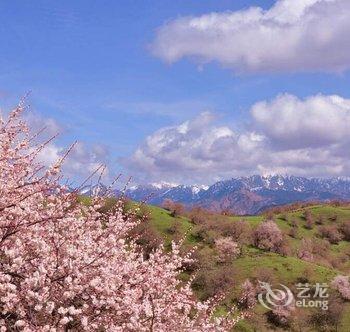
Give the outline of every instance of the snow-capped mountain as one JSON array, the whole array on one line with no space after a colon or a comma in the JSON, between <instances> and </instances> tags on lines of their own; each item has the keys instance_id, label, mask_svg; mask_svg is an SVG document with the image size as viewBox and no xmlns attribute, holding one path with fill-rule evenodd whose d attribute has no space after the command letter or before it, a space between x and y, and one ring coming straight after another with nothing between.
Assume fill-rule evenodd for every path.
<instances>
[{"instance_id":1,"label":"snow-capped mountain","mask_svg":"<svg viewBox=\"0 0 350 332\"><path fill-rule=\"evenodd\" d=\"M334 178L330 179L314 178L309 179L304 177L273 175L274 176L266 176L254 175L254 176L235 178L228 180L218 182L209 187L201 186L184 186L186 185L156 187L152 185L148 186L137 186L135 189L127 191L127 195L131 198L137 200L143 200L146 196L150 197L148 201L151 204L160 204L167 198L189 205L199 205L219 211L225 209L231 210L238 214L255 214L268 207L292 203L298 201L306 201L315 200L324 201L338 199L346 200L350 199L350 180L346 178Z\"/></svg>"},{"instance_id":2,"label":"snow-capped mountain","mask_svg":"<svg viewBox=\"0 0 350 332\"><path fill-rule=\"evenodd\" d=\"M108 188L104 185L100 183L98 184L92 185L86 185L81 188L80 188L79 192L81 195L90 196L102 196L106 195Z\"/></svg>"},{"instance_id":3,"label":"snow-capped mountain","mask_svg":"<svg viewBox=\"0 0 350 332\"><path fill-rule=\"evenodd\" d=\"M136 186L131 188L126 191L126 196L127 196L134 200L141 201L148 198L148 203L158 205L162 203L166 198L171 199L178 202L182 202L186 204L190 204L190 202L198 200L203 192L209 188L208 186L202 186L192 185L188 186L184 185L179 185L173 186L167 185L151 184L149 185L142 185Z\"/></svg>"},{"instance_id":4,"label":"snow-capped mountain","mask_svg":"<svg viewBox=\"0 0 350 332\"><path fill-rule=\"evenodd\" d=\"M126 191L126 195L132 199L138 201L146 201L150 204L160 205L166 199L171 199L189 206L198 205L218 211L226 209L241 215L250 214L255 214L269 207L292 203L298 201L325 201L338 199L343 200L350 200L350 178L333 178L329 179L274 175L270 176L266 176L254 175L254 176L235 178L228 180L218 182L210 186L190 185L179 185L162 182L145 185L140 185L131 187ZM97 191L92 188L85 195ZM114 195L118 195L117 191Z\"/></svg>"},{"instance_id":5,"label":"snow-capped mountain","mask_svg":"<svg viewBox=\"0 0 350 332\"><path fill-rule=\"evenodd\" d=\"M276 175L270 176L262 176L254 175L254 176L238 178L218 182L211 186L206 192L202 194L198 202L201 205L217 210L228 209L240 214L255 214L269 207L287 204L299 201L326 201L338 199L343 200L350 200L350 180L343 178L334 178L330 179L312 178L310 179L301 177Z\"/></svg>"}]
</instances>

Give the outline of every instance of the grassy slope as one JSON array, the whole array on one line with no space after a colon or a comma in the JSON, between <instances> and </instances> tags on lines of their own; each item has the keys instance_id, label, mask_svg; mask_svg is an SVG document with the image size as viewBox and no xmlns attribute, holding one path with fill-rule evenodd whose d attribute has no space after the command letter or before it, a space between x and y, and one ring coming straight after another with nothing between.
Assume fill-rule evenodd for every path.
<instances>
[{"instance_id":1,"label":"grassy slope","mask_svg":"<svg viewBox=\"0 0 350 332\"><path fill-rule=\"evenodd\" d=\"M328 265L328 266L306 262L295 257L283 257L277 254L263 251L250 247L245 247L243 256L235 260L232 265L240 271L237 277L237 286L246 278L258 277L255 272L262 267L272 271L275 281L293 287L299 278L307 275L311 282L328 282L336 275L340 273L346 274L350 272L350 265L346 264L341 268L341 272ZM177 220L181 221L183 235L186 236L188 246L192 244L196 241L191 235L191 231L192 225L189 220L184 217L176 218L171 217L167 211L158 207L151 206L151 223L155 230L166 239L167 244L171 241L171 236L166 230ZM317 228L311 230L305 229L305 220L303 216L305 209L301 209L287 214L287 220L283 220L285 216L279 215L276 221L281 230L287 234L291 228L289 220L296 219L298 227L298 239L287 238L293 248L299 248L302 238L310 238L316 236ZM310 210L313 216L323 216L325 220L324 224L340 223L345 220L350 220L350 209L346 208L318 205L306 208ZM266 331L270 330L268 326L256 328L256 324L248 321L244 321L239 324L236 329L238 331ZM332 245L331 250L332 254L335 258L343 254L344 250L350 250L350 243L343 241L336 245ZM338 331L350 331L350 306L347 305L342 325ZM250 217L243 217L254 227L264 220L262 216L252 216ZM243 218L240 217L231 217L232 223ZM255 309L259 312L264 313L264 309L259 306ZM337 220L333 222L330 218L337 214Z\"/></svg>"},{"instance_id":2,"label":"grassy slope","mask_svg":"<svg viewBox=\"0 0 350 332\"><path fill-rule=\"evenodd\" d=\"M171 235L166 231L178 220L181 224L181 230L184 235L190 230L192 225L188 219L184 217L179 217L175 218L170 215L169 212L161 208L154 206L149 206L150 211L152 216L151 221L152 225L157 232L162 235L167 245L172 239Z\"/></svg>"}]
</instances>

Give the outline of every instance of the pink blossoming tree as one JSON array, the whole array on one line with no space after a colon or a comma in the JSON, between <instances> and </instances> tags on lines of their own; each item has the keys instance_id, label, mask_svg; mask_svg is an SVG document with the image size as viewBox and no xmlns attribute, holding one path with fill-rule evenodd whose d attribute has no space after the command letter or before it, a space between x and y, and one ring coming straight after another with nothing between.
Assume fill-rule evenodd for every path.
<instances>
[{"instance_id":1,"label":"pink blossoming tree","mask_svg":"<svg viewBox=\"0 0 350 332\"><path fill-rule=\"evenodd\" d=\"M239 300L239 305L247 309L253 307L256 305L257 301L256 296L257 298L257 289L252 283L249 279L246 279L244 283L242 284L241 289L241 294Z\"/></svg>"},{"instance_id":2,"label":"pink blossoming tree","mask_svg":"<svg viewBox=\"0 0 350 332\"><path fill-rule=\"evenodd\" d=\"M349 277L347 276L337 275L332 281L331 286L339 292L342 298L346 300L350 300L350 284Z\"/></svg>"},{"instance_id":3,"label":"pink blossoming tree","mask_svg":"<svg viewBox=\"0 0 350 332\"><path fill-rule=\"evenodd\" d=\"M128 238L128 234L137 222L133 216L124 214L121 203L101 216L100 208L103 203L102 198L95 198L90 206L80 204L75 193L68 192L59 183L61 160L47 170L36 162L38 154L45 148L45 144L35 146L26 125L21 119L23 108L21 104L7 119L0 122L0 309L0 331L200 331L228 331L240 317L212 319L213 307L209 302L202 303L195 300L189 284L181 284L178 277L183 264L189 257L180 257L178 245L173 245L172 253L164 254L162 248L156 249L146 260L135 243Z\"/></svg>"},{"instance_id":4,"label":"pink blossoming tree","mask_svg":"<svg viewBox=\"0 0 350 332\"><path fill-rule=\"evenodd\" d=\"M267 220L269 221L262 222L256 229L254 233L254 243L258 248L274 252L279 252L282 247L283 241L283 235L281 231L275 222L271 220Z\"/></svg>"},{"instance_id":5,"label":"pink blossoming tree","mask_svg":"<svg viewBox=\"0 0 350 332\"><path fill-rule=\"evenodd\" d=\"M234 241L231 237L221 237L215 240L215 246L216 250L218 253L218 258L219 262L228 262L233 259L238 257L239 256L241 251L238 243Z\"/></svg>"}]
</instances>

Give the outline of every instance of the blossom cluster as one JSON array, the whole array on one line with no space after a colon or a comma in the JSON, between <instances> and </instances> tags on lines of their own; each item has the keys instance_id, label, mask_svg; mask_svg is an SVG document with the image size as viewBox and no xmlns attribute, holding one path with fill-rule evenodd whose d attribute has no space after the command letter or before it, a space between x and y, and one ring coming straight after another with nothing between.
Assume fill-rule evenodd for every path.
<instances>
[{"instance_id":1,"label":"blossom cluster","mask_svg":"<svg viewBox=\"0 0 350 332\"><path fill-rule=\"evenodd\" d=\"M339 292L342 298L346 300L350 300L350 283L349 278L348 276L338 275L332 280L331 286Z\"/></svg>"},{"instance_id":2,"label":"blossom cluster","mask_svg":"<svg viewBox=\"0 0 350 332\"><path fill-rule=\"evenodd\" d=\"M275 252L279 252L283 244L283 235L281 231L273 220L268 220L258 225L254 233L254 243L258 248Z\"/></svg>"},{"instance_id":3,"label":"blossom cluster","mask_svg":"<svg viewBox=\"0 0 350 332\"><path fill-rule=\"evenodd\" d=\"M80 203L77 194L60 185L60 169L63 159L47 169L35 161L46 144L34 145L34 140L22 119L23 105L19 105L5 120L1 119L0 128L0 331L122 331L229 331L240 317L213 318L214 306L208 302L198 302L192 292L190 285L181 283L178 277L184 262L191 258L179 255L179 245L174 244L171 253L164 253L162 246L152 252L146 259L137 245L128 236L131 230L138 222L134 215L125 212L121 202L109 211L101 212L103 198L94 198L89 206Z\"/></svg>"}]
</instances>

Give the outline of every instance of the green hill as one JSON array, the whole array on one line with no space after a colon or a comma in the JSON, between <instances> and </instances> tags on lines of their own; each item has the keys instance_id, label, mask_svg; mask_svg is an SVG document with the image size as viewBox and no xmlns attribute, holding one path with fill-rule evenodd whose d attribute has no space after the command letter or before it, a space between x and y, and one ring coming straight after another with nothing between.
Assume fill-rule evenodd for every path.
<instances>
[{"instance_id":1,"label":"green hill","mask_svg":"<svg viewBox=\"0 0 350 332\"><path fill-rule=\"evenodd\" d=\"M186 252L193 249L194 264L187 267L182 275L183 280L187 280L195 273L193 288L200 299L205 300L220 292L225 292L226 296L221 309L223 313L237 303L241 293L241 285L247 278L255 284L260 280L277 286L283 284L290 288L294 294L298 293L296 285L300 283L313 285L317 283L325 283L329 285L336 275L350 275L350 225L350 206L338 204L324 205L298 205L277 209L264 215L243 217L214 214L198 209L179 214L156 206L142 205L137 212L146 220L135 229L140 244L148 251L162 242L169 251L171 241L183 241L182 250ZM296 308L287 325L277 324L270 319L269 311L258 303L251 311L251 315L236 326L234 331L334 331L345 332L350 331L350 303L341 299L337 291L329 288L330 309L326 312L312 308ZM284 250L277 252L259 249L252 239L255 230L268 219L273 219L283 235ZM224 262L217 261L218 254L215 245L216 240L225 237L232 237L240 244L240 255ZM312 253L312 259L301 259L299 253L306 246ZM112 208L116 200L108 199L104 209ZM140 206L129 201L125 206L128 210ZM85 197L83 201L89 205L89 199Z\"/></svg>"},{"instance_id":2,"label":"green hill","mask_svg":"<svg viewBox=\"0 0 350 332\"><path fill-rule=\"evenodd\" d=\"M349 206L314 205L276 214L273 217L283 234L290 249L289 253L284 255L259 249L248 243L243 245L241 255L230 262L230 266L215 263L213 257L215 253L211 239L227 233L220 228L220 224L236 223L245 220L253 230L266 219L265 215L246 217L214 216L219 227L210 231L208 237L204 239L198 236L198 226L191 222L190 217L172 217L169 211L150 205L150 225L168 244L175 235L169 230L179 223L177 238L186 237L185 247L197 246L197 251L203 254L209 262L203 263L199 268L198 276L206 275L208 280L195 283L195 289L199 297L206 298L216 286L213 280L217 277L222 282L224 273L232 273L232 281L229 277L223 283L229 282L227 304L235 303L240 290L240 286L247 277L251 280L266 279L275 284L283 284L294 290L297 282L320 283L329 283L338 274L346 275L350 273L350 242L341 239L338 243L330 243L319 234L320 227L333 227L340 228L342 223L350 220L350 210ZM269 331L273 330L318 331L350 331L350 305L346 302L342 302L342 314L338 325L330 324L321 321L319 326L308 323L308 318L316 310L303 308L298 309L301 323L286 327L278 327L268 321L265 308L258 304L254 309L254 314L246 320L239 323L235 330L240 331ZM321 241L320 254L315 256L312 262L299 259L296 254L306 239ZM296 231L296 237L289 236L293 227ZM312 225L307 226L307 218L312 218ZM330 244L322 249L323 242Z\"/></svg>"}]
</instances>

